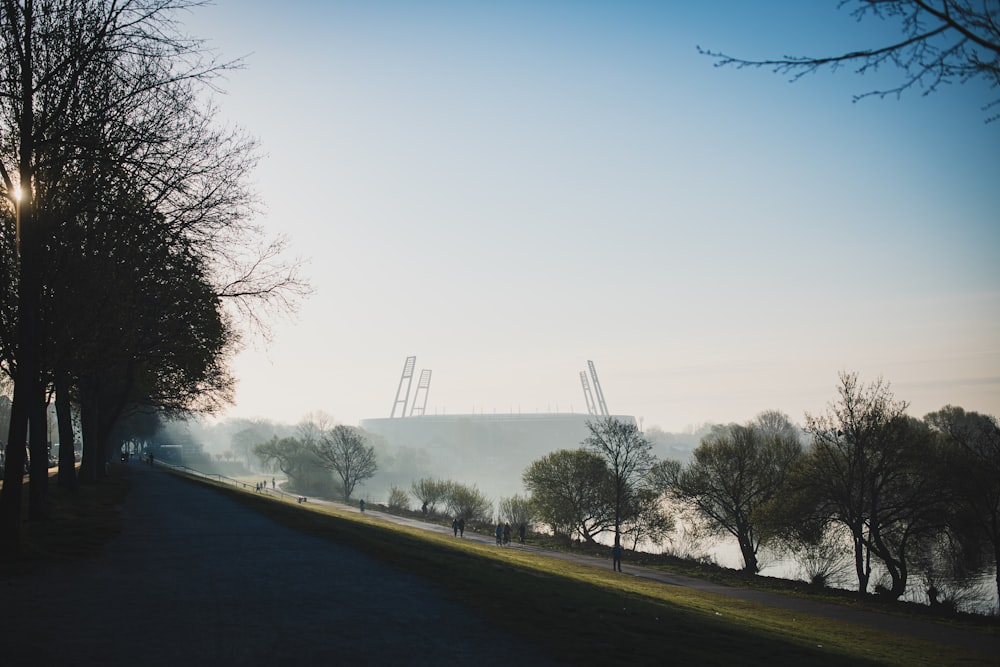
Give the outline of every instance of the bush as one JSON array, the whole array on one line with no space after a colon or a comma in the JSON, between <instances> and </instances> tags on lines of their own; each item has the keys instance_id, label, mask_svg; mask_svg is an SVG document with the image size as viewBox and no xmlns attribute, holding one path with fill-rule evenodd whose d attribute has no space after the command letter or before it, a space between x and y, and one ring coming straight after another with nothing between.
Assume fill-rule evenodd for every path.
<instances>
[{"instance_id":1,"label":"bush","mask_svg":"<svg viewBox=\"0 0 1000 667\"><path fill-rule=\"evenodd\" d=\"M388 509L394 511L410 511L410 497L407 492L394 485L390 489L387 505Z\"/></svg>"},{"instance_id":2,"label":"bush","mask_svg":"<svg viewBox=\"0 0 1000 667\"><path fill-rule=\"evenodd\" d=\"M492 522L493 503L483 495L476 486L470 487L453 481L449 486L446 504L449 512L456 517L463 517L467 521Z\"/></svg>"},{"instance_id":3,"label":"bush","mask_svg":"<svg viewBox=\"0 0 1000 667\"><path fill-rule=\"evenodd\" d=\"M424 511L434 515L437 510L437 504L446 500L450 489L451 483L431 478L423 478L411 484L411 492L418 502L422 503Z\"/></svg>"}]
</instances>

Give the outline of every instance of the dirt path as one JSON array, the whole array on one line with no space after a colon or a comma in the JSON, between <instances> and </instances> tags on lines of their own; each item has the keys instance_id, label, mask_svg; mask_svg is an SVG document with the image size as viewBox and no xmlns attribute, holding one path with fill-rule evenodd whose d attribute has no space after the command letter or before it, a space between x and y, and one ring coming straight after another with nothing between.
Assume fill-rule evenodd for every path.
<instances>
[{"instance_id":1,"label":"dirt path","mask_svg":"<svg viewBox=\"0 0 1000 667\"><path fill-rule=\"evenodd\" d=\"M498 665L510 663L503 650L512 640L422 579L381 564L353 550L289 529L206 487L184 482L168 472L132 463L133 488L124 507L124 530L98 557L47 568L33 575L0 579L0 621L5 665L89 666L310 665ZM540 651L518 641L518 663L533 665L557 664Z\"/></svg>"}]
</instances>

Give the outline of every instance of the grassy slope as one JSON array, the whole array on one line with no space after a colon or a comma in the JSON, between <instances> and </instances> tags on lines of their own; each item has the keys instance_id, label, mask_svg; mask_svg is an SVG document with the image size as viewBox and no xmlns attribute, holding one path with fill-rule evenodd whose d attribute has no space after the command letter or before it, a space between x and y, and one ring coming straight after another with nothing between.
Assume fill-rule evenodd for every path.
<instances>
[{"instance_id":1,"label":"grassy slope","mask_svg":"<svg viewBox=\"0 0 1000 667\"><path fill-rule=\"evenodd\" d=\"M996 664L991 658L851 624L811 617L676 586L669 586L515 549L504 549L385 522L373 517L326 507L283 503L261 495L220 487L223 491L286 524L359 549L397 567L432 579L456 598L485 614L492 622L576 664L611 661L661 665L665 659L692 664L794 664L827 665L845 664L952 665Z\"/></svg>"}]
</instances>

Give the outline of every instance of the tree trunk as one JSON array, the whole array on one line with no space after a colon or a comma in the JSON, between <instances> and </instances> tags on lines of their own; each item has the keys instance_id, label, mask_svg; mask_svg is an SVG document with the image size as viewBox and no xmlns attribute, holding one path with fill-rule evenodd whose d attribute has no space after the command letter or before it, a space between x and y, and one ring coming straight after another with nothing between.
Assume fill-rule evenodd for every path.
<instances>
[{"instance_id":1,"label":"tree trunk","mask_svg":"<svg viewBox=\"0 0 1000 667\"><path fill-rule=\"evenodd\" d=\"M43 388L40 383L36 383L35 393L31 398L29 405L30 468L29 473L30 482L29 489L29 518L33 520L47 519L48 511L47 507L48 489L49 450L47 407Z\"/></svg>"},{"instance_id":2,"label":"tree trunk","mask_svg":"<svg viewBox=\"0 0 1000 667\"><path fill-rule=\"evenodd\" d=\"M77 489L77 480L75 462L75 445L69 394L69 377L63 372L56 374L55 389L55 403L60 445L58 467L58 487L66 489Z\"/></svg>"},{"instance_id":3,"label":"tree trunk","mask_svg":"<svg viewBox=\"0 0 1000 667\"><path fill-rule=\"evenodd\" d=\"M79 480L84 483L92 483L97 481L98 450L97 445L99 437L99 411L97 401L96 392L91 391L89 387L84 388L83 384L92 384L89 382L81 382L81 420L82 442L82 453Z\"/></svg>"},{"instance_id":4,"label":"tree trunk","mask_svg":"<svg viewBox=\"0 0 1000 667\"><path fill-rule=\"evenodd\" d=\"M738 542L744 562L744 571L753 574L757 574L760 570L751 535L745 530L740 530L738 537Z\"/></svg>"},{"instance_id":5,"label":"tree trunk","mask_svg":"<svg viewBox=\"0 0 1000 667\"><path fill-rule=\"evenodd\" d=\"M22 505L23 479L25 465L28 421L27 416L26 401L23 395L27 388L27 382L18 381L22 373L16 374L8 439L6 449L4 483L0 500L0 546L7 555L17 554L19 546L21 509Z\"/></svg>"},{"instance_id":6,"label":"tree trunk","mask_svg":"<svg viewBox=\"0 0 1000 667\"><path fill-rule=\"evenodd\" d=\"M996 588L998 603L998 607L996 611L1000 614L1000 542L994 540L994 564L996 584Z\"/></svg>"},{"instance_id":7,"label":"tree trunk","mask_svg":"<svg viewBox=\"0 0 1000 667\"><path fill-rule=\"evenodd\" d=\"M17 81L20 85L20 114L18 118L18 174L21 200L16 203L16 228L19 275L17 299L16 359L15 384L8 444L8 455L3 492L0 496L0 531L6 549L13 553L18 549L25 449L29 433L29 419L35 418L31 402L41 394L41 263L45 233L37 226L33 212L34 108L33 31L32 3L26 3L22 9L22 21L20 25ZM40 425L32 430L32 439L45 436Z\"/></svg>"},{"instance_id":8,"label":"tree trunk","mask_svg":"<svg viewBox=\"0 0 1000 667\"><path fill-rule=\"evenodd\" d=\"M860 536L855 532L853 539L855 562L856 571L858 579L858 593L863 596L867 594L869 578L869 573L866 568L864 557L864 543Z\"/></svg>"}]
</instances>

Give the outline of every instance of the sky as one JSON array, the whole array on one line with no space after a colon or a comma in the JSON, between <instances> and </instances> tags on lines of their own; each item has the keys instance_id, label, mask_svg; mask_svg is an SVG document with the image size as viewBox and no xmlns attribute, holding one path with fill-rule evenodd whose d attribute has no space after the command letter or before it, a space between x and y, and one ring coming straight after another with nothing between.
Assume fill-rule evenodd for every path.
<instances>
[{"instance_id":1,"label":"sky","mask_svg":"<svg viewBox=\"0 0 1000 667\"><path fill-rule=\"evenodd\" d=\"M187 29L228 58L245 57L245 68L230 74L218 99L219 119L257 136L264 156L254 182L264 206L259 221L269 235L284 235L315 290L292 318L272 321L270 342L250 338L231 366L239 381L235 405L220 415L294 423L319 411L347 424L390 415L406 356L433 372L425 414L587 412L579 375L593 359L610 411L674 432L710 423L746 422L764 410L780 410L799 424L837 399L838 372L856 372L864 383L883 378L916 418L950 404L1000 417L1000 121L988 125L983 107L997 93L981 83L947 86L940 93L853 101L853 95L897 83L900 73L887 69L862 77L848 68L809 75L796 82L767 70L720 68L696 47L752 58L843 53L897 37L894 26L855 20L835 2L705 0L700 2L569 1L441 2L219 0L182 18Z\"/></svg>"}]
</instances>

